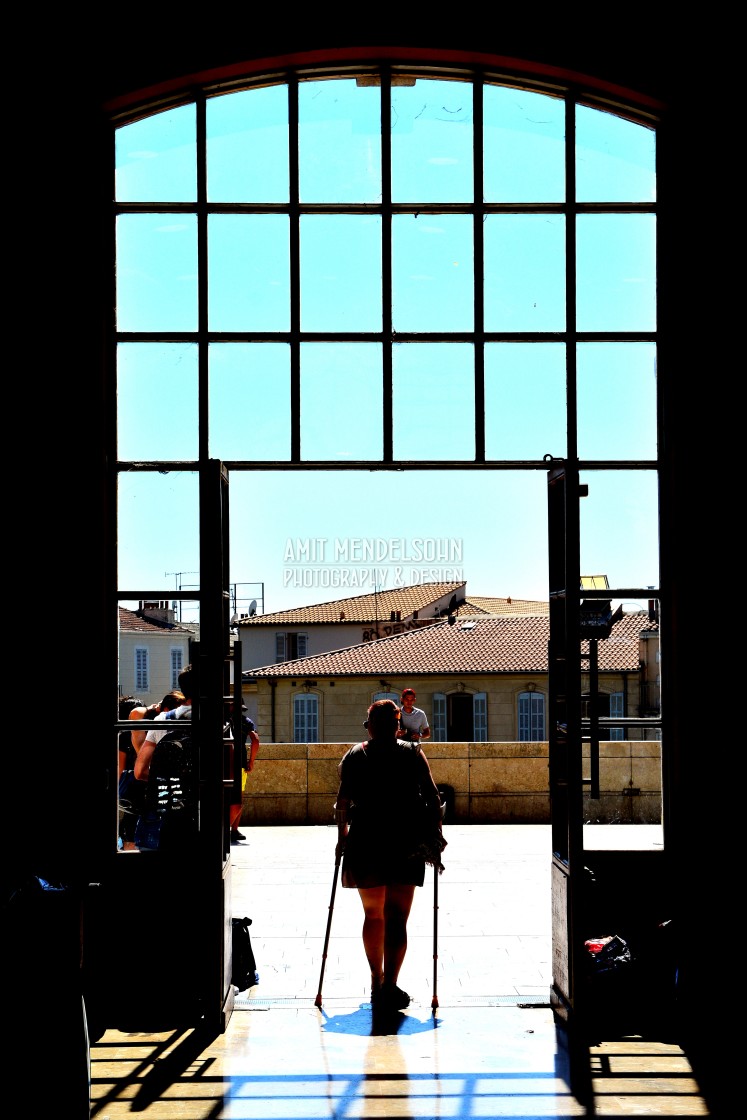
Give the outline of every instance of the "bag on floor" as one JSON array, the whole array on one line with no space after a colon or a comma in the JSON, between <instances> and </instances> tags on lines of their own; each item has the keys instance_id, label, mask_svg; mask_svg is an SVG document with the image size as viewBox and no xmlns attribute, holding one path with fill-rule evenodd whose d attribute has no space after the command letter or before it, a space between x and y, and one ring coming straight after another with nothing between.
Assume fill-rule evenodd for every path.
<instances>
[{"instance_id":1,"label":"bag on floor","mask_svg":"<svg viewBox=\"0 0 747 1120\"><path fill-rule=\"evenodd\" d=\"M232 984L241 992L259 983L259 975L256 969L256 963L252 947L249 930L252 920L247 917L239 918L233 917L232 922Z\"/></svg>"}]
</instances>

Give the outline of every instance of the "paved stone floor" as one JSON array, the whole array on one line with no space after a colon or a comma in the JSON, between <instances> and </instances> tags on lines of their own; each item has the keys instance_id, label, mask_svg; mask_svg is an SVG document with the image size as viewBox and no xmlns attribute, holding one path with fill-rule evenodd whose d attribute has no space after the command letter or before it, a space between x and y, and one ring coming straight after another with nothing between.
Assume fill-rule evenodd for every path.
<instances>
[{"instance_id":1,"label":"paved stone floor","mask_svg":"<svg viewBox=\"0 0 747 1120\"><path fill-rule=\"evenodd\" d=\"M368 995L368 972L360 938L362 912L357 892L337 886L319 1007L322 953L333 888L335 828L320 826L246 828L247 843L232 847L233 914L250 916L260 984L241 994L225 1034L204 1042L194 1030L135 1035L109 1029L92 1048L92 1116L100 1120L117 1120L137 1114L145 1120L291 1120L380 1118L555 1117L712 1116L684 1052L675 1043L631 1036L589 1047L582 1078L571 1074L564 1033L555 1026L548 1002L551 973L549 826L472 826L447 827L446 869L438 883L436 911L433 876L417 892L409 927L409 949L399 982L413 997L409 1009L383 1025L373 1021ZM647 826L623 826L626 846L660 843L660 830ZM434 1003L434 913L438 920ZM614 827L604 835L605 844L616 845Z\"/></svg>"}]
</instances>

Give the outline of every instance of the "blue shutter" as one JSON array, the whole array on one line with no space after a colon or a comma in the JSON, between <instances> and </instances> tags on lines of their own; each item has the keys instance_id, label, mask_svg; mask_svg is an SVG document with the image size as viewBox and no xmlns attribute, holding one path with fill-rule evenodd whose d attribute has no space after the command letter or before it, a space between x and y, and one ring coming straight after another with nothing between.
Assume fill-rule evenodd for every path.
<instances>
[{"instance_id":1,"label":"blue shutter","mask_svg":"<svg viewBox=\"0 0 747 1120\"><path fill-rule=\"evenodd\" d=\"M432 708L433 715L432 722L432 740L438 742L447 742L447 707L445 694L439 693L434 693L433 697Z\"/></svg>"},{"instance_id":2,"label":"blue shutter","mask_svg":"<svg viewBox=\"0 0 747 1120\"><path fill-rule=\"evenodd\" d=\"M546 739L545 726L545 698L542 693L536 692L531 694L532 700L532 706L531 737L532 741L542 741Z\"/></svg>"},{"instance_id":3,"label":"blue shutter","mask_svg":"<svg viewBox=\"0 0 747 1120\"><path fill-rule=\"evenodd\" d=\"M473 724L474 728L473 733L475 742L487 742L487 696L485 692L474 694L473 701Z\"/></svg>"},{"instance_id":4,"label":"blue shutter","mask_svg":"<svg viewBox=\"0 0 747 1120\"><path fill-rule=\"evenodd\" d=\"M171 648L171 689L174 690L178 689L178 678L183 666L183 650L180 648Z\"/></svg>"},{"instance_id":5,"label":"blue shutter","mask_svg":"<svg viewBox=\"0 0 747 1120\"><path fill-rule=\"evenodd\" d=\"M285 633L276 633L276 650L275 659L276 663L283 662L286 660L286 638Z\"/></svg>"},{"instance_id":6,"label":"blue shutter","mask_svg":"<svg viewBox=\"0 0 747 1120\"><path fill-rule=\"evenodd\" d=\"M135 692L146 692L150 690L149 681L149 664L148 651L147 647L137 647L135 650Z\"/></svg>"},{"instance_id":7,"label":"blue shutter","mask_svg":"<svg viewBox=\"0 0 747 1120\"><path fill-rule=\"evenodd\" d=\"M625 716L624 705L624 701L625 697L623 692L610 693L610 704L609 713L611 718L621 718ZM614 740L619 741L625 738L625 728L610 728L610 740Z\"/></svg>"},{"instance_id":8,"label":"blue shutter","mask_svg":"<svg viewBox=\"0 0 747 1120\"><path fill-rule=\"evenodd\" d=\"M544 741L546 737L545 730L545 696L539 692L521 692L518 698L518 741L522 742L533 741Z\"/></svg>"},{"instance_id":9,"label":"blue shutter","mask_svg":"<svg viewBox=\"0 0 747 1120\"><path fill-rule=\"evenodd\" d=\"M297 655L299 658L307 656L308 636L305 634L297 634Z\"/></svg>"},{"instance_id":10,"label":"blue shutter","mask_svg":"<svg viewBox=\"0 0 747 1120\"><path fill-rule=\"evenodd\" d=\"M311 694L300 694L294 697L294 741L300 743L313 743L318 742L318 696Z\"/></svg>"}]
</instances>

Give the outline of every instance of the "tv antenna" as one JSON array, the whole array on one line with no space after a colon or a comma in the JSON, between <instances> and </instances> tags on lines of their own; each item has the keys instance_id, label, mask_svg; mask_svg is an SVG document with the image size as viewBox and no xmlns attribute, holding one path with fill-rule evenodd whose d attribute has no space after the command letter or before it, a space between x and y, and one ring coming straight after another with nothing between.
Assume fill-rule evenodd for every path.
<instances>
[{"instance_id":1,"label":"tv antenna","mask_svg":"<svg viewBox=\"0 0 747 1120\"><path fill-rule=\"evenodd\" d=\"M182 589L181 577L185 575L198 574L200 573L196 571L185 572L187 571L182 571L180 572L165 572L164 576L174 575L175 579L175 586L178 591ZM182 604L180 599L178 602L178 621L182 622Z\"/></svg>"}]
</instances>

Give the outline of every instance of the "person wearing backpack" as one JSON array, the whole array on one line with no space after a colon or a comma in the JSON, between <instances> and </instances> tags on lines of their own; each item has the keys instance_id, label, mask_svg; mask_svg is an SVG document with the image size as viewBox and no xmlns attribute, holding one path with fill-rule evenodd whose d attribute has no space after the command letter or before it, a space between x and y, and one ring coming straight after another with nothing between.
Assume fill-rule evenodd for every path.
<instances>
[{"instance_id":1,"label":"person wearing backpack","mask_svg":"<svg viewBox=\"0 0 747 1120\"><path fill-rule=\"evenodd\" d=\"M178 675L179 689L183 696L183 703L172 710L160 712L154 719L165 724L163 729L152 729L146 735L135 762L134 775L146 786L142 807L135 830L135 844L139 850L152 850L179 847L195 832L196 806L194 790L190 788L193 761L191 744L192 668L190 664ZM183 727L179 727L178 721L190 721Z\"/></svg>"},{"instance_id":2,"label":"person wearing backpack","mask_svg":"<svg viewBox=\"0 0 747 1120\"><path fill-rule=\"evenodd\" d=\"M180 672L178 679L179 689L183 697L182 703L168 712L162 710L154 717L156 721L164 721L168 719L190 719L192 702L192 667L189 665ZM147 733L138 753L134 768L135 777L146 782L149 776L151 762L156 745L170 729L168 725L162 730L152 729Z\"/></svg>"}]
</instances>

